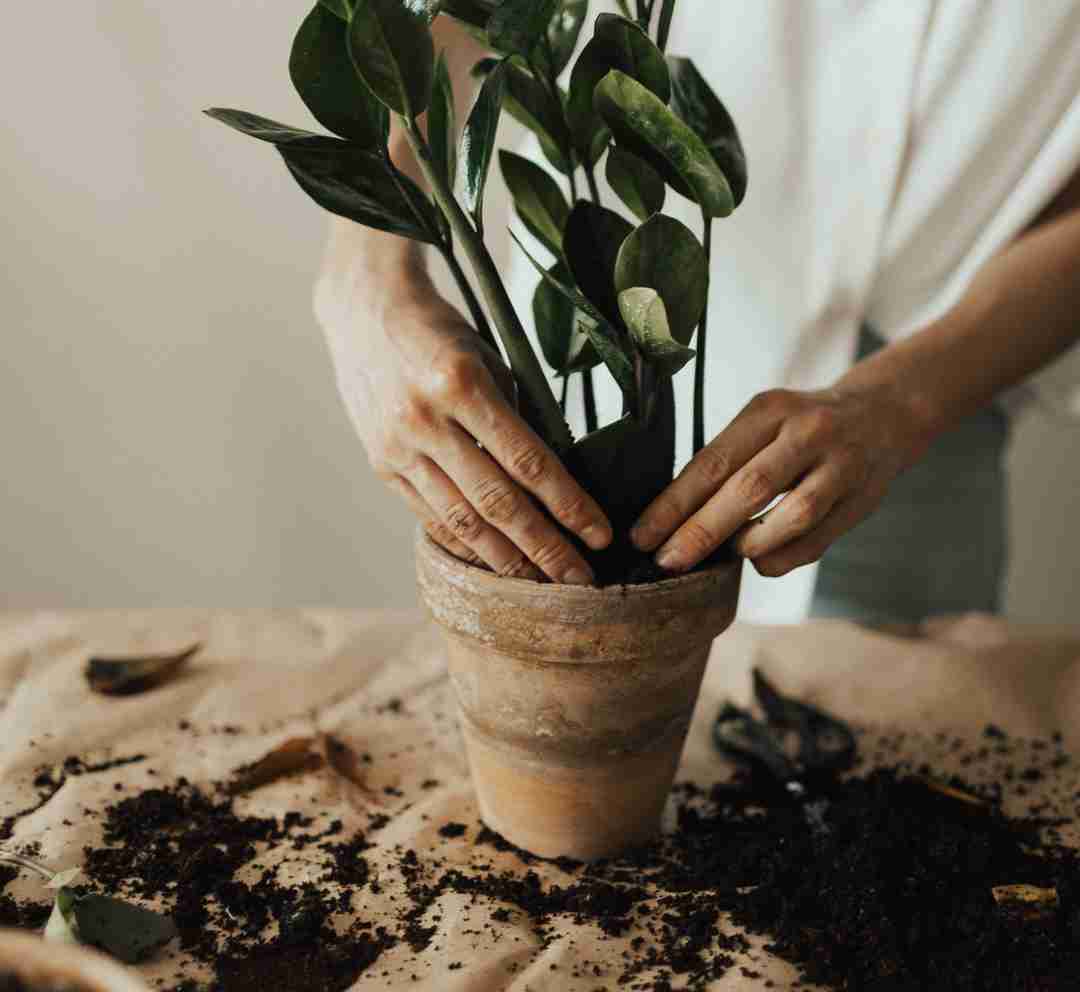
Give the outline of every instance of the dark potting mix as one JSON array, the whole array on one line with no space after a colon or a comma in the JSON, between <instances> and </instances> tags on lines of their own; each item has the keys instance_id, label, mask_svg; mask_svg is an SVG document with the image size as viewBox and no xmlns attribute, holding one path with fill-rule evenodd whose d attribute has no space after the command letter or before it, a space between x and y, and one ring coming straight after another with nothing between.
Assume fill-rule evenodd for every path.
<instances>
[{"instance_id":1,"label":"dark potting mix","mask_svg":"<svg viewBox=\"0 0 1080 992\"><path fill-rule=\"evenodd\" d=\"M718 785L678 784L672 798L672 825L661 841L628 857L592 865L534 859L477 822L431 822L437 840L425 851L383 840L412 803L398 788L379 789L363 831L350 830L306 805L297 790L297 809L272 816L246 814L245 799L269 782L332 774L365 783L380 761L332 737L292 739L219 784L179 780L126 788L100 810L101 842L84 850L82 890L119 896L171 915L179 938L158 954L176 956L176 975L158 986L178 992L341 992L360 977L398 982L471 967L468 958L446 961L439 948L444 896L465 904L461 937L489 943L510 933L539 954L573 925L598 939L596 959L551 966L543 988L662 990L706 988L714 979L737 975L740 987L779 987L765 977L762 948L794 964L802 985L849 990L1010 992L1080 988L1080 862L1058 833L1076 815L1080 794L1043 788L1022 819L1004 815L1001 800L1071 776L1061 740L1015 740L991 726L977 742L937 736L939 752L951 752L974 785L903 762L904 740L863 736L861 763L853 772L814 783L802 797L747 769L735 772L717 755ZM0 925L40 930L50 910L49 899L26 903L6 893L16 869L0 866ZM36 784L46 796L63 775L93 774L113 766L72 756L58 771L41 770ZM322 872L295 884L284 871L293 855ZM182 961L194 960L210 978L189 978ZM429 777L419 787L421 797L440 785ZM388 704L378 711L396 718L403 709ZM379 911L364 909L378 895Z\"/></svg>"}]
</instances>

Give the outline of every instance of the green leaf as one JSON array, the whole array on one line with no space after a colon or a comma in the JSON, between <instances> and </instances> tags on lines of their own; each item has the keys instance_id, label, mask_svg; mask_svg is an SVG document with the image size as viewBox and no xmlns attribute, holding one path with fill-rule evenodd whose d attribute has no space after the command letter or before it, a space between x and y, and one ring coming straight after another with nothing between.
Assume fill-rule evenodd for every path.
<instances>
[{"instance_id":1,"label":"green leaf","mask_svg":"<svg viewBox=\"0 0 1080 992\"><path fill-rule=\"evenodd\" d=\"M391 110L412 119L425 111L429 103L434 71L434 45L429 25L433 8L422 0L356 0L349 26L348 41L349 53L357 72L377 98Z\"/></svg>"},{"instance_id":2,"label":"green leaf","mask_svg":"<svg viewBox=\"0 0 1080 992\"><path fill-rule=\"evenodd\" d=\"M615 212L582 199L573 208L565 226L563 238L564 255L577 286L609 323L618 326L621 322L615 283L615 266L622 244L633 231L632 225Z\"/></svg>"},{"instance_id":3,"label":"green leaf","mask_svg":"<svg viewBox=\"0 0 1080 992\"><path fill-rule=\"evenodd\" d=\"M748 175L746 156L733 118L691 60L686 58L671 56L668 60L672 83L672 108L699 136L726 177L731 188L735 207L742 202L747 189Z\"/></svg>"},{"instance_id":4,"label":"green leaf","mask_svg":"<svg viewBox=\"0 0 1080 992\"><path fill-rule=\"evenodd\" d=\"M582 154L596 142L597 129L604 127L595 108L594 95L597 85L613 68L622 71L654 93L665 105L670 95L670 81L668 67L662 54L644 31L634 21L612 14L601 14L597 19L593 37L578 57L571 75L566 114L577 147Z\"/></svg>"},{"instance_id":5,"label":"green leaf","mask_svg":"<svg viewBox=\"0 0 1080 992\"><path fill-rule=\"evenodd\" d=\"M653 288L635 287L623 291L619 296L620 309L631 336L643 356L652 364L668 375L674 375L693 358L695 352L673 338L670 330L664 301Z\"/></svg>"},{"instance_id":6,"label":"green leaf","mask_svg":"<svg viewBox=\"0 0 1080 992\"><path fill-rule=\"evenodd\" d=\"M446 181L451 190L456 182L457 166L457 129L454 93L444 53L440 52L436 64L431 104L428 111L428 140L436 170Z\"/></svg>"},{"instance_id":7,"label":"green leaf","mask_svg":"<svg viewBox=\"0 0 1080 992\"><path fill-rule=\"evenodd\" d=\"M563 230L570 212L570 208L561 190L549 173L528 159L503 149L500 153L500 167L508 189L513 199L517 214L532 234L557 256L562 255Z\"/></svg>"},{"instance_id":8,"label":"green leaf","mask_svg":"<svg viewBox=\"0 0 1080 992\"><path fill-rule=\"evenodd\" d=\"M549 22L546 33L553 76L558 77L570 62L577 45L588 11L588 0L563 0Z\"/></svg>"},{"instance_id":9,"label":"green leaf","mask_svg":"<svg viewBox=\"0 0 1080 992\"><path fill-rule=\"evenodd\" d=\"M318 0L321 6L346 22L351 15L351 0Z\"/></svg>"},{"instance_id":10,"label":"green leaf","mask_svg":"<svg viewBox=\"0 0 1080 992\"><path fill-rule=\"evenodd\" d=\"M279 150L293 176L308 195L327 211L367 226L424 242L434 242L440 227L438 218L428 198L405 176L399 172L380 154L336 141L328 146L281 145ZM415 211L419 211L423 222L417 219Z\"/></svg>"},{"instance_id":11,"label":"green leaf","mask_svg":"<svg viewBox=\"0 0 1080 992\"><path fill-rule=\"evenodd\" d=\"M573 166L567 159L563 150L569 143L562 109L550 90L514 60L509 62L508 71L506 109L517 121L535 134L539 140L544 155L557 170L568 175Z\"/></svg>"},{"instance_id":12,"label":"green leaf","mask_svg":"<svg viewBox=\"0 0 1080 992\"><path fill-rule=\"evenodd\" d=\"M487 24L487 33L491 46L502 52L518 54L528 58L537 42L545 33L558 6L559 0L502 0Z\"/></svg>"},{"instance_id":13,"label":"green leaf","mask_svg":"<svg viewBox=\"0 0 1080 992\"><path fill-rule=\"evenodd\" d=\"M688 344L704 310L707 301L709 278L708 265L704 250L692 232L677 219L657 213L632 233L623 243L614 267L614 283L618 294L633 287L647 287L655 290L664 301L672 335L681 344Z\"/></svg>"},{"instance_id":14,"label":"green leaf","mask_svg":"<svg viewBox=\"0 0 1080 992\"><path fill-rule=\"evenodd\" d=\"M554 288L552 283L568 284L571 278L564 262L560 261L548 270L551 280L542 279L535 290L532 302L534 322L543 354L550 367L561 376L591 368L601 361L591 344L589 335L582 322L592 320L580 312L568 296Z\"/></svg>"},{"instance_id":15,"label":"green leaf","mask_svg":"<svg viewBox=\"0 0 1080 992\"><path fill-rule=\"evenodd\" d=\"M267 118L240 110L225 108L211 108L203 111L208 116L246 135L278 146L297 143L315 147L322 146L334 147L340 143L336 139L279 123Z\"/></svg>"},{"instance_id":16,"label":"green leaf","mask_svg":"<svg viewBox=\"0 0 1080 992\"><path fill-rule=\"evenodd\" d=\"M647 161L679 192L696 201L707 217L727 217L734 208L734 196L726 177L700 137L649 90L622 72L613 69L596 87L595 100L597 109L614 134L617 142Z\"/></svg>"},{"instance_id":17,"label":"green leaf","mask_svg":"<svg viewBox=\"0 0 1080 992\"><path fill-rule=\"evenodd\" d=\"M625 18L633 20L633 16L629 6L628 0L617 0L617 3L622 14Z\"/></svg>"},{"instance_id":18,"label":"green leaf","mask_svg":"<svg viewBox=\"0 0 1080 992\"><path fill-rule=\"evenodd\" d=\"M316 6L305 19L294 40L289 63L290 74L295 88L315 118L330 131L370 148L386 148L389 130L389 113L358 77L348 53L347 24L322 6Z\"/></svg>"},{"instance_id":19,"label":"green leaf","mask_svg":"<svg viewBox=\"0 0 1080 992\"><path fill-rule=\"evenodd\" d=\"M632 359L623 345L615 328L610 325L599 311L578 291L560 282L531 255L512 230L511 236L540 275L555 291L561 294L593 320L581 324L583 330L588 334L590 341L624 393L631 406L637 393Z\"/></svg>"},{"instance_id":20,"label":"green leaf","mask_svg":"<svg viewBox=\"0 0 1080 992\"><path fill-rule=\"evenodd\" d=\"M462 133L460 158L464 164L464 205L474 218L478 231L483 231L483 197L494 149L497 129L506 89L509 60L503 60L485 78Z\"/></svg>"},{"instance_id":21,"label":"green leaf","mask_svg":"<svg viewBox=\"0 0 1080 992\"><path fill-rule=\"evenodd\" d=\"M92 894L74 899L73 910L76 921L76 932L81 943L96 947L127 964L134 964L145 959L149 954L176 936L177 930L171 918L120 899Z\"/></svg>"},{"instance_id":22,"label":"green leaf","mask_svg":"<svg viewBox=\"0 0 1080 992\"><path fill-rule=\"evenodd\" d=\"M46 924L43 935L45 940L71 944L76 944L80 943L77 928L77 923L74 908L77 896L70 888L61 887L56 893L52 910Z\"/></svg>"},{"instance_id":23,"label":"green leaf","mask_svg":"<svg viewBox=\"0 0 1080 992\"><path fill-rule=\"evenodd\" d=\"M474 28L485 29L497 5L495 0L442 0L441 11Z\"/></svg>"},{"instance_id":24,"label":"green leaf","mask_svg":"<svg viewBox=\"0 0 1080 992\"><path fill-rule=\"evenodd\" d=\"M662 209L666 198L666 186L662 177L646 162L622 148L614 147L610 150L606 163L606 177L609 184L622 201L640 220L644 221Z\"/></svg>"}]
</instances>

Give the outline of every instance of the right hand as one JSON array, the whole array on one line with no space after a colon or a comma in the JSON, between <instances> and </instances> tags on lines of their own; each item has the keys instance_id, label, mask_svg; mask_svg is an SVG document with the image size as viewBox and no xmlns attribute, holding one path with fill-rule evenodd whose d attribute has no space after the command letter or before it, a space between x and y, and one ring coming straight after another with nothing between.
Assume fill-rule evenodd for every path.
<instances>
[{"instance_id":1,"label":"right hand","mask_svg":"<svg viewBox=\"0 0 1080 992\"><path fill-rule=\"evenodd\" d=\"M485 563L498 574L582 585L593 582L592 570L553 518L595 550L606 547L612 536L611 527L597 504L574 480L556 456L517 413L506 397L513 394L513 379L503 363L449 303L440 297L426 276L415 276L397 290L381 286L368 293L347 292L325 281L318 288L315 309L328 338L341 394L376 473L411 506L433 539L460 558Z\"/></svg>"}]
</instances>

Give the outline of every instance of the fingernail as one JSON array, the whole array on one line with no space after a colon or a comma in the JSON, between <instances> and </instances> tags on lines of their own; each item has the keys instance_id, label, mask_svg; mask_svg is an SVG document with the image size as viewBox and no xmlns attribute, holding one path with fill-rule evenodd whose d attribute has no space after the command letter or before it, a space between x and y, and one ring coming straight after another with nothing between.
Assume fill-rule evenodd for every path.
<instances>
[{"instance_id":1,"label":"fingernail","mask_svg":"<svg viewBox=\"0 0 1080 992\"><path fill-rule=\"evenodd\" d=\"M671 547L663 547L657 554L655 559L657 564L661 568L672 571L678 570L682 567L683 557L681 553L677 548Z\"/></svg>"},{"instance_id":2,"label":"fingernail","mask_svg":"<svg viewBox=\"0 0 1080 992\"><path fill-rule=\"evenodd\" d=\"M600 550L606 547L610 542L612 538L612 533L610 527L606 525L595 524L587 526L581 533L581 536L588 546L595 550Z\"/></svg>"},{"instance_id":3,"label":"fingernail","mask_svg":"<svg viewBox=\"0 0 1080 992\"><path fill-rule=\"evenodd\" d=\"M563 580L564 584L579 586L587 586L592 584L593 578L586 570L575 566L566 571L563 576Z\"/></svg>"}]
</instances>

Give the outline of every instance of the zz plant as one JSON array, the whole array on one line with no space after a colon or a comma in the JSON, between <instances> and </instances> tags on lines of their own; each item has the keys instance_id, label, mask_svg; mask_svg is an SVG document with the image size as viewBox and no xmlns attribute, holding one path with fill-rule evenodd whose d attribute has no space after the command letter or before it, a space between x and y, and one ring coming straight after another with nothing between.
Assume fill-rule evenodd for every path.
<instances>
[{"instance_id":1,"label":"zz plant","mask_svg":"<svg viewBox=\"0 0 1080 992\"><path fill-rule=\"evenodd\" d=\"M598 571L616 579L628 564L628 527L673 477L675 432L674 375L696 356L693 422L694 451L704 446L704 368L712 222L733 213L748 185L745 155L732 118L690 59L664 55L676 0L620 0L621 14L599 14L593 34L570 67L587 15L588 0L320 0L298 30L289 60L292 81L311 113L333 136L295 129L240 110L212 109L210 116L276 147L299 185L324 209L361 224L431 244L444 256L462 292L478 334L503 352L515 377L520 413L605 509L619 538ZM484 198L500 117L504 110L536 135L547 165L564 179L569 197L549 170L506 149L497 157L519 218L551 258L544 263L529 255L540 276L531 307L543 356L563 383L557 400L484 242ZM482 82L458 142L454 96L444 56L435 52L431 24L438 15L456 18L493 53L473 69ZM431 192L427 195L396 168L387 151L391 114L410 143ZM592 373L602 365L614 378L623 395L623 416L598 427ZM575 440L565 420L567 383L574 374L583 377L586 435ZM703 239L662 211L669 188L698 205ZM602 203L596 173L602 160L608 185L626 209L621 213ZM479 298L458 258L468 260ZM417 122L426 111L426 135ZM579 196L583 176L589 196Z\"/></svg>"}]
</instances>

